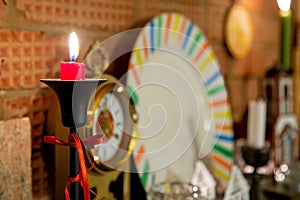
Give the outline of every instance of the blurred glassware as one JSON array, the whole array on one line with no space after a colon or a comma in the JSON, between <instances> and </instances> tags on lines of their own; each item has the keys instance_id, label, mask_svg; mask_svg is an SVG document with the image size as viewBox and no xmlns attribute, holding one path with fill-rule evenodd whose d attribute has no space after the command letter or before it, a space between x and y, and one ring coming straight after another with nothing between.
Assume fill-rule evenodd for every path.
<instances>
[{"instance_id":1,"label":"blurred glassware","mask_svg":"<svg viewBox=\"0 0 300 200\"><path fill-rule=\"evenodd\" d=\"M275 180L277 184L284 186L287 190L291 192L300 193L300 162L298 161L293 161L295 162L286 163L282 164L274 169L274 180Z\"/></svg>"},{"instance_id":2,"label":"blurred glassware","mask_svg":"<svg viewBox=\"0 0 300 200\"><path fill-rule=\"evenodd\" d=\"M164 182L159 184L153 185L148 193L148 199L151 200L204 200L205 198L201 196L201 191L199 187L195 186L190 183L174 182Z\"/></svg>"}]
</instances>

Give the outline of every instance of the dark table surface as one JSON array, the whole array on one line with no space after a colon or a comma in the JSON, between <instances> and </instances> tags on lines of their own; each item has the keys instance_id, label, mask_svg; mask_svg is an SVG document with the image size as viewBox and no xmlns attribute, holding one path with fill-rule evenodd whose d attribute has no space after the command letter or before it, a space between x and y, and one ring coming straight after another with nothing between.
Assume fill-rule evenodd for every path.
<instances>
[{"instance_id":1,"label":"dark table surface","mask_svg":"<svg viewBox=\"0 0 300 200\"><path fill-rule=\"evenodd\" d=\"M260 176L260 180L259 182L264 199L257 199L260 200L300 200L300 188L296 189L296 187L292 188L293 186L300 185L300 183L292 183L290 187L289 185L282 183L274 183L274 182L271 175L267 175L269 176ZM252 179L252 175L245 175L245 176L251 188Z\"/></svg>"}]
</instances>

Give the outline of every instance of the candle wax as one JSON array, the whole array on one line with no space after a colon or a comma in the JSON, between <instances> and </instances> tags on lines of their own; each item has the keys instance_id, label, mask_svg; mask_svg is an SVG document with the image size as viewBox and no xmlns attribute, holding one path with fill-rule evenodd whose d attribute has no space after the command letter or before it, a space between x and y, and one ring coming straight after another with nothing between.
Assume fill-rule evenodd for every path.
<instances>
[{"instance_id":1,"label":"candle wax","mask_svg":"<svg viewBox=\"0 0 300 200\"><path fill-rule=\"evenodd\" d=\"M71 61L69 62L61 62L60 65L60 76L61 80L85 80L85 65L86 64L77 62Z\"/></svg>"},{"instance_id":2,"label":"candle wax","mask_svg":"<svg viewBox=\"0 0 300 200\"><path fill-rule=\"evenodd\" d=\"M281 28L281 63L285 71L289 71L291 66L290 67L291 57L291 11L286 11L288 12L280 12L281 20L282 21Z\"/></svg>"},{"instance_id":3,"label":"candle wax","mask_svg":"<svg viewBox=\"0 0 300 200\"><path fill-rule=\"evenodd\" d=\"M249 103L248 117L247 132L247 145L258 149L264 147L265 143L265 136L266 116L266 102L262 100L251 100Z\"/></svg>"}]
</instances>

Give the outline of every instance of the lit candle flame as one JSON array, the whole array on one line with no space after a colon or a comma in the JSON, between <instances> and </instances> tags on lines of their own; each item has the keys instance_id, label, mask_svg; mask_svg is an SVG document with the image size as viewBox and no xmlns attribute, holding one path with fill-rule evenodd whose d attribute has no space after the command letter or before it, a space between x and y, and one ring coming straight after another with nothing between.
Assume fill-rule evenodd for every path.
<instances>
[{"instance_id":1,"label":"lit candle flame","mask_svg":"<svg viewBox=\"0 0 300 200\"><path fill-rule=\"evenodd\" d=\"M278 6L281 11L286 12L290 9L291 1L292 0L277 0Z\"/></svg>"},{"instance_id":2,"label":"lit candle flame","mask_svg":"<svg viewBox=\"0 0 300 200\"><path fill-rule=\"evenodd\" d=\"M79 53L79 45L78 38L75 32L71 32L73 33L70 33L69 40L69 51L70 59L71 61L75 61Z\"/></svg>"}]
</instances>

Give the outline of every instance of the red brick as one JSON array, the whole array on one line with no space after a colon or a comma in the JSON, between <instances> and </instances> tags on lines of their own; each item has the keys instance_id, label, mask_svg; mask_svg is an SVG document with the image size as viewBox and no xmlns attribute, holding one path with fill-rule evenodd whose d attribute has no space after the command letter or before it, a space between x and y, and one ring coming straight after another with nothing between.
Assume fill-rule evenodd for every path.
<instances>
[{"instance_id":1,"label":"red brick","mask_svg":"<svg viewBox=\"0 0 300 200\"><path fill-rule=\"evenodd\" d=\"M68 44L67 40L61 40L67 37L66 36L60 37L62 36L49 37L48 35L37 32L20 31L14 30L11 31L6 29L2 30L0 28L1 64L0 62L2 72L0 78L1 80L0 89L19 88L33 88L39 86L39 84L36 78L42 75L46 75L53 78L55 74L57 74L58 67L54 67L53 65L46 65L49 64L55 63L63 58L61 56L68 54L68 50L65 48ZM64 50L57 51L57 49L62 49ZM19 80L15 80L17 76ZM39 77L43 79L47 77Z\"/></svg>"},{"instance_id":2,"label":"red brick","mask_svg":"<svg viewBox=\"0 0 300 200\"><path fill-rule=\"evenodd\" d=\"M2 56L0 65L1 67L1 71L4 75L4 73L8 73L9 71L8 58L7 57L3 57Z\"/></svg>"},{"instance_id":3,"label":"red brick","mask_svg":"<svg viewBox=\"0 0 300 200\"><path fill-rule=\"evenodd\" d=\"M32 125L33 127L33 136L42 137L43 129L43 125L45 124L43 124L45 119L44 114L46 113L42 112L41 111L40 116L34 116L35 119L33 120L38 120L34 123L37 123ZM41 141L38 142L41 143L42 139ZM41 119L36 119L39 118ZM41 122L38 122L39 121Z\"/></svg>"},{"instance_id":4,"label":"red brick","mask_svg":"<svg viewBox=\"0 0 300 200\"><path fill-rule=\"evenodd\" d=\"M7 77L1 77L0 75L1 80L0 78L0 87L3 89L8 89L9 87L8 86L12 85L10 83L10 79Z\"/></svg>"},{"instance_id":5,"label":"red brick","mask_svg":"<svg viewBox=\"0 0 300 200\"><path fill-rule=\"evenodd\" d=\"M28 91L24 92L20 93L22 94L9 93L9 95L5 98L3 107L4 109L4 113L5 119L10 119L14 117L17 117L30 116L30 117L32 124L42 123L44 119L44 117L42 117L42 113L48 108L51 103L53 99L53 95L52 93L48 94L43 94L37 93L33 91Z\"/></svg>"},{"instance_id":6,"label":"red brick","mask_svg":"<svg viewBox=\"0 0 300 200\"><path fill-rule=\"evenodd\" d=\"M189 1L185 0L181 1L164 1L156 0L152 1L143 0L136 2L136 10L143 10L143 12L136 12L134 17L140 21L136 21L136 24L140 23L146 19L147 21L156 16L164 12L167 12L171 10L175 10L177 12L181 14L183 14L188 18L201 27L201 26L205 20L204 15L204 8L199 5L203 5L204 4L196 1ZM168 4L168 6L165 5Z\"/></svg>"},{"instance_id":7,"label":"red brick","mask_svg":"<svg viewBox=\"0 0 300 200\"><path fill-rule=\"evenodd\" d=\"M5 47L0 47L0 55L3 60L4 58L9 56L9 49Z\"/></svg>"},{"instance_id":8,"label":"red brick","mask_svg":"<svg viewBox=\"0 0 300 200\"><path fill-rule=\"evenodd\" d=\"M11 88L16 89L20 87L20 81L21 83L20 76L17 76L15 75L11 77L10 80Z\"/></svg>"},{"instance_id":9,"label":"red brick","mask_svg":"<svg viewBox=\"0 0 300 200\"><path fill-rule=\"evenodd\" d=\"M108 30L119 31L129 28L132 22L131 20L133 15L132 11L133 1L110 1L108 0L104 1L104 4L96 4L97 0L91 0L90 3L83 3L82 1L77 3L72 2L68 4L69 0L63 0L59 2L49 2L41 4L39 0L17 0L17 9L21 11L25 12L26 17L31 20L49 23L62 24L75 25L84 27L101 29L102 28L107 28ZM118 12L120 16L121 16L119 20L115 20L113 16L115 15L115 8L118 7ZM96 20L92 17L99 11L105 14L101 16ZM68 5L72 4L72 6Z\"/></svg>"},{"instance_id":10,"label":"red brick","mask_svg":"<svg viewBox=\"0 0 300 200\"><path fill-rule=\"evenodd\" d=\"M21 49L18 47L16 46L14 47L15 46L11 47L11 51L12 55L17 56L15 57L20 57L21 55Z\"/></svg>"},{"instance_id":11,"label":"red brick","mask_svg":"<svg viewBox=\"0 0 300 200\"><path fill-rule=\"evenodd\" d=\"M6 30L4 30L0 29L0 41L3 42L8 43L9 42L11 37L10 36L10 31Z\"/></svg>"},{"instance_id":12,"label":"red brick","mask_svg":"<svg viewBox=\"0 0 300 200\"><path fill-rule=\"evenodd\" d=\"M6 119L10 119L12 118L25 116L25 114L27 114L30 108L30 103L31 97L29 96L22 96L20 97L16 97L6 98L4 102L4 115Z\"/></svg>"},{"instance_id":13,"label":"red brick","mask_svg":"<svg viewBox=\"0 0 300 200\"><path fill-rule=\"evenodd\" d=\"M26 75L28 76L23 76L23 79L21 79L21 87L24 88L33 88L35 85L34 86L35 82L32 75Z\"/></svg>"},{"instance_id":14,"label":"red brick","mask_svg":"<svg viewBox=\"0 0 300 200\"><path fill-rule=\"evenodd\" d=\"M37 94L33 99L32 103L33 109L38 109L42 108L44 99L43 100L43 96L41 94Z\"/></svg>"},{"instance_id":15,"label":"red brick","mask_svg":"<svg viewBox=\"0 0 300 200\"><path fill-rule=\"evenodd\" d=\"M22 72L22 67L20 63L18 62L14 62L16 63L12 63L12 69L14 72L15 73Z\"/></svg>"},{"instance_id":16,"label":"red brick","mask_svg":"<svg viewBox=\"0 0 300 200\"><path fill-rule=\"evenodd\" d=\"M23 40L22 33L20 31L16 31L12 30L11 31L8 36L9 37L12 39L10 40L16 42L14 43L19 42L23 42Z\"/></svg>"}]
</instances>

